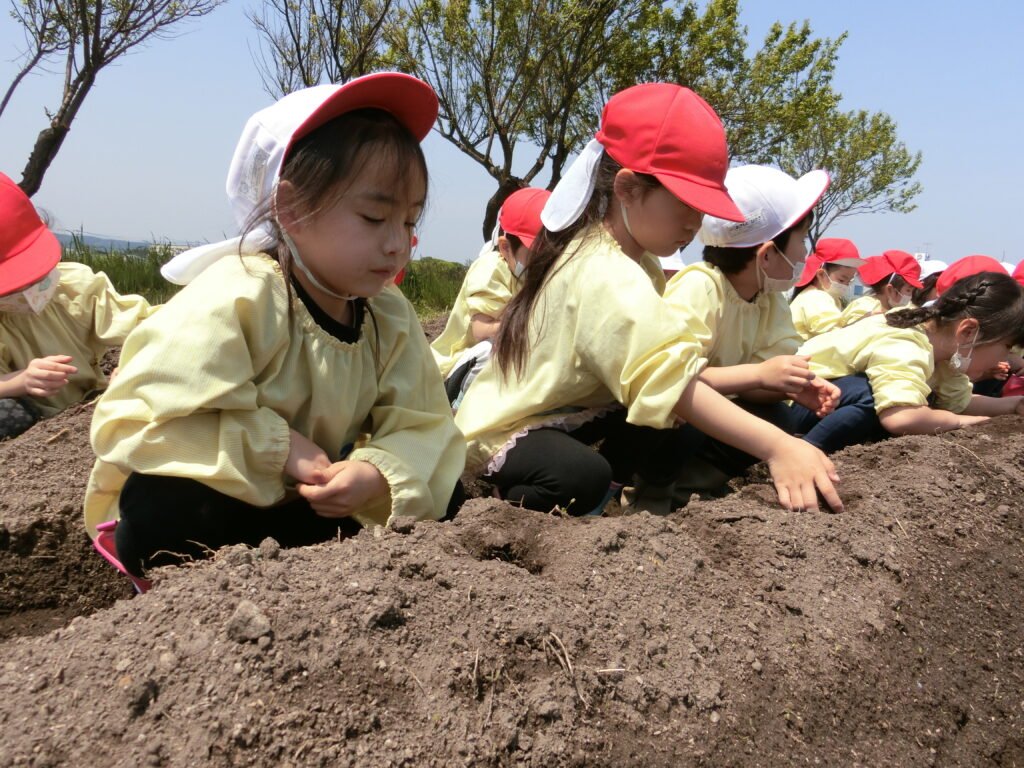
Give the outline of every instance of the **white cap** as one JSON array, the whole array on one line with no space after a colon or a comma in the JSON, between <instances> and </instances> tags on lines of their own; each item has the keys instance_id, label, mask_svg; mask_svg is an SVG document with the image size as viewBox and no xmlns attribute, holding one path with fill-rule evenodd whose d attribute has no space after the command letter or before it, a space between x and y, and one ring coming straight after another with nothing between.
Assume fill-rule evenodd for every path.
<instances>
[{"instance_id":1,"label":"white cap","mask_svg":"<svg viewBox=\"0 0 1024 768\"><path fill-rule=\"evenodd\" d=\"M948 264L944 261L932 259L921 261L921 273L920 277L924 278L937 273L945 271L948 267Z\"/></svg>"},{"instance_id":2,"label":"white cap","mask_svg":"<svg viewBox=\"0 0 1024 768\"><path fill-rule=\"evenodd\" d=\"M1001 266L1012 276L1015 269L1017 265L1007 262L1001 262Z\"/></svg>"},{"instance_id":3,"label":"white cap","mask_svg":"<svg viewBox=\"0 0 1024 768\"><path fill-rule=\"evenodd\" d=\"M730 169L726 175L725 185L728 192L746 218L744 222L735 222L706 215L698 235L704 245L736 248L753 247L770 241L805 217L825 192L830 182L828 174L822 170L814 170L795 180L783 171L767 166L747 165Z\"/></svg>"},{"instance_id":4,"label":"white cap","mask_svg":"<svg viewBox=\"0 0 1024 768\"><path fill-rule=\"evenodd\" d=\"M350 111L367 108L379 109L393 115L419 142L425 138L436 120L438 109L437 97L429 85L414 77L400 72L380 72L362 76L340 85L320 85L292 92L249 118L238 141L228 172L226 190L237 225L243 227L257 206L270 198L278 181L285 158L294 142L330 121ZM240 251L240 238L233 239L201 246L179 254L161 268L162 275L171 282L184 285L221 257ZM257 228L247 238L246 245L257 250L273 243L267 228Z\"/></svg>"}]
</instances>

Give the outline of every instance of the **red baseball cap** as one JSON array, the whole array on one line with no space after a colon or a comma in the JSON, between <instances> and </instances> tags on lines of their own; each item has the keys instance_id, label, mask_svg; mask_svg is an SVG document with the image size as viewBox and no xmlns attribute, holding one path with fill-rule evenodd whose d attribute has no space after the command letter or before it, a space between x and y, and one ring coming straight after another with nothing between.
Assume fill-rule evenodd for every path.
<instances>
[{"instance_id":1,"label":"red baseball cap","mask_svg":"<svg viewBox=\"0 0 1024 768\"><path fill-rule=\"evenodd\" d=\"M505 200L499 214L499 224L502 231L518 237L526 247L530 248L543 227L540 216L543 208L552 193L548 190L528 187L516 191Z\"/></svg>"},{"instance_id":2,"label":"red baseball cap","mask_svg":"<svg viewBox=\"0 0 1024 768\"><path fill-rule=\"evenodd\" d=\"M849 267L859 267L864 263L855 244L850 239L840 238L823 238L817 242L815 250L805 263L804 269L796 285L800 287L807 285L825 264L832 264Z\"/></svg>"},{"instance_id":3,"label":"red baseball cap","mask_svg":"<svg viewBox=\"0 0 1024 768\"><path fill-rule=\"evenodd\" d=\"M42 221L30 200L14 181L0 172L0 295L15 293L39 281L55 268L61 257L61 247L58 240Z\"/></svg>"},{"instance_id":4,"label":"red baseball cap","mask_svg":"<svg viewBox=\"0 0 1024 768\"><path fill-rule=\"evenodd\" d=\"M613 95L605 105L596 138L614 160L629 170L652 175L678 199L699 211L723 219L740 222L746 220L725 189L725 177L728 167L728 154L725 131L717 114L703 99L691 90L671 83L648 83L627 88Z\"/></svg>"},{"instance_id":5,"label":"red baseball cap","mask_svg":"<svg viewBox=\"0 0 1024 768\"><path fill-rule=\"evenodd\" d=\"M1011 276L1016 280L1024 287L1024 260L1022 260L1016 267Z\"/></svg>"},{"instance_id":6,"label":"red baseball cap","mask_svg":"<svg viewBox=\"0 0 1024 768\"><path fill-rule=\"evenodd\" d=\"M960 259L954 262L941 274L936 283L936 295L940 296L956 282L962 278L985 272L1006 273L999 261L989 256L981 255L972 255Z\"/></svg>"},{"instance_id":7,"label":"red baseball cap","mask_svg":"<svg viewBox=\"0 0 1024 768\"><path fill-rule=\"evenodd\" d=\"M861 280L867 285L873 285L894 274L898 275L914 288L921 288L921 264L911 253L899 250L887 250L880 255L869 257L858 270Z\"/></svg>"}]
</instances>

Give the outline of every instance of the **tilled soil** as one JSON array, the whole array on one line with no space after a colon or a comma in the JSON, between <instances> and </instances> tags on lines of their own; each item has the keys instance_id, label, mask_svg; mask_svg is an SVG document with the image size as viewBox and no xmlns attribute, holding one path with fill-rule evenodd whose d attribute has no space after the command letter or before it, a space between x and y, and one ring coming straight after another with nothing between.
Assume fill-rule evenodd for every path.
<instances>
[{"instance_id":1,"label":"tilled soil","mask_svg":"<svg viewBox=\"0 0 1024 768\"><path fill-rule=\"evenodd\" d=\"M488 499L471 500L453 523L399 523L338 542L295 550L228 548L211 561L158 571L153 591L129 600L126 584L86 548L79 503L91 461L87 442L88 412L85 408L39 425L18 440L0 444L1 608L12 618L58 608L79 617L41 636L19 627L0 646L0 765L69 766L403 765L654 766L703 765L1024 765L1024 621L1020 610L1024 475L1024 419L1009 417L944 437L903 438L848 450L836 457L848 510L843 515L786 513L776 505L771 487L755 480L721 501L695 501L675 515L569 519L529 512Z\"/></svg>"}]
</instances>

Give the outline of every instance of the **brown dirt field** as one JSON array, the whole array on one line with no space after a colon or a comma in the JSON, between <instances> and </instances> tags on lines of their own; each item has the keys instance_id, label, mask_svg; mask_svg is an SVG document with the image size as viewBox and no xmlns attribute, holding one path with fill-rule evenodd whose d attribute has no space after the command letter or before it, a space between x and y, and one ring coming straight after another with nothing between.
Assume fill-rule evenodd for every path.
<instances>
[{"instance_id":1,"label":"brown dirt field","mask_svg":"<svg viewBox=\"0 0 1024 768\"><path fill-rule=\"evenodd\" d=\"M755 480L723 500L695 502L670 517L557 518L478 498L451 523L401 524L330 544L294 550L228 548L210 562L158 571L154 591L139 598L87 547L79 503L90 466L88 406L51 420L0 446L0 611L6 614L0 676L0 766L510 765L533 766L1024 765L1024 619L1020 610L1024 476L1024 419L1007 417L947 436L904 438L848 450L836 457L848 510L843 515L787 513L777 507L771 487Z\"/></svg>"}]
</instances>

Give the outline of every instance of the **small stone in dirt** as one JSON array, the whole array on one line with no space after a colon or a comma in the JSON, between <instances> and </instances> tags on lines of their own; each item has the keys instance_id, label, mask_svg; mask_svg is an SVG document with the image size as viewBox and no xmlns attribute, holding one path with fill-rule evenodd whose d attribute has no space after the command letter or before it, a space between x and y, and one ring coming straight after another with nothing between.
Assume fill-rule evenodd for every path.
<instances>
[{"instance_id":1,"label":"small stone in dirt","mask_svg":"<svg viewBox=\"0 0 1024 768\"><path fill-rule=\"evenodd\" d=\"M414 530L416 523L416 518L409 516L395 516L390 519L388 526L392 531L401 534L409 534Z\"/></svg>"},{"instance_id":2,"label":"small stone in dirt","mask_svg":"<svg viewBox=\"0 0 1024 768\"><path fill-rule=\"evenodd\" d=\"M227 625L227 633L229 638L239 643L258 640L262 636L270 634L271 630L271 625L269 620L266 616L255 604L248 600L242 600L236 608Z\"/></svg>"},{"instance_id":3,"label":"small stone in dirt","mask_svg":"<svg viewBox=\"0 0 1024 768\"><path fill-rule=\"evenodd\" d=\"M158 687L155 681L147 679L139 682L132 686L128 692L128 698L129 710L132 717L139 717L147 710L149 706L157 697L158 691Z\"/></svg>"},{"instance_id":4,"label":"small stone in dirt","mask_svg":"<svg viewBox=\"0 0 1024 768\"><path fill-rule=\"evenodd\" d=\"M157 665L160 670L164 672L171 672L177 668L179 661L177 655L170 651L166 651L161 653L158 659Z\"/></svg>"},{"instance_id":5,"label":"small stone in dirt","mask_svg":"<svg viewBox=\"0 0 1024 768\"><path fill-rule=\"evenodd\" d=\"M259 545L259 550L261 558L265 560L274 560L278 558L280 554L281 548L280 544L274 539L270 537L266 537Z\"/></svg>"},{"instance_id":6,"label":"small stone in dirt","mask_svg":"<svg viewBox=\"0 0 1024 768\"><path fill-rule=\"evenodd\" d=\"M763 668L761 663L757 660L752 662L751 666L754 671L759 674L761 673Z\"/></svg>"},{"instance_id":7,"label":"small stone in dirt","mask_svg":"<svg viewBox=\"0 0 1024 768\"><path fill-rule=\"evenodd\" d=\"M246 545L238 545L227 547L221 550L224 561L231 565L244 565L253 563L253 555L251 550Z\"/></svg>"},{"instance_id":8,"label":"small stone in dirt","mask_svg":"<svg viewBox=\"0 0 1024 768\"><path fill-rule=\"evenodd\" d=\"M268 635L264 635L259 637L257 641L257 645L260 650L266 650L271 646L272 642L272 638Z\"/></svg>"}]
</instances>

